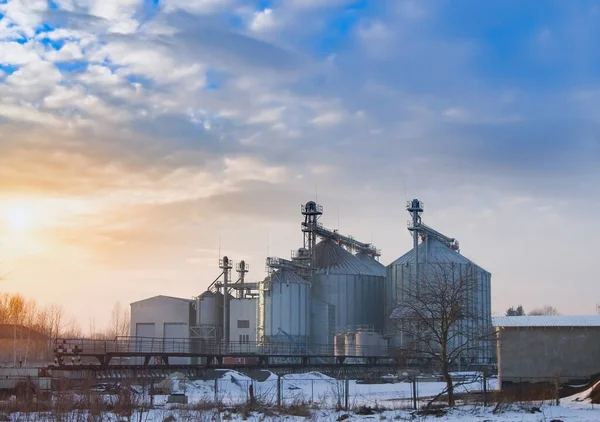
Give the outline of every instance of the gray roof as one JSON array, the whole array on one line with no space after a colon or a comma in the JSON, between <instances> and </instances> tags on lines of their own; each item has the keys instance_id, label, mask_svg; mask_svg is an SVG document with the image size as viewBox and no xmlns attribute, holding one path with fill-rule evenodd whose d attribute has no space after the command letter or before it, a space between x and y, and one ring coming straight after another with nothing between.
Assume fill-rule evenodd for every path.
<instances>
[{"instance_id":1,"label":"gray roof","mask_svg":"<svg viewBox=\"0 0 600 422\"><path fill-rule=\"evenodd\" d=\"M266 281L277 282L275 283L296 284L310 284L310 282L298 275L292 271L287 269L282 269L275 272L271 275L266 278Z\"/></svg>"},{"instance_id":2,"label":"gray roof","mask_svg":"<svg viewBox=\"0 0 600 422\"><path fill-rule=\"evenodd\" d=\"M464 256L448 247L436 238L432 237L425 242L420 243L418 247L419 255L419 263L424 256L427 256L428 263L429 262L465 264L470 264L482 268ZM394 266L414 263L414 257L415 253L414 249L412 249L387 266Z\"/></svg>"},{"instance_id":3,"label":"gray roof","mask_svg":"<svg viewBox=\"0 0 600 422\"><path fill-rule=\"evenodd\" d=\"M318 243L315 249L315 265L317 269L316 274L360 275L379 276L380 274L370 265L365 263L333 241L328 239L325 239Z\"/></svg>"},{"instance_id":4,"label":"gray roof","mask_svg":"<svg viewBox=\"0 0 600 422\"><path fill-rule=\"evenodd\" d=\"M600 315L569 315L567 316L505 316L493 317L493 325L496 327L600 327Z\"/></svg>"},{"instance_id":5,"label":"gray roof","mask_svg":"<svg viewBox=\"0 0 600 422\"><path fill-rule=\"evenodd\" d=\"M382 263L378 261L370 255L365 253L359 253L354 256L364 263L370 266L376 276L377 275L383 277L387 277L386 267Z\"/></svg>"},{"instance_id":6,"label":"gray roof","mask_svg":"<svg viewBox=\"0 0 600 422\"><path fill-rule=\"evenodd\" d=\"M157 295L159 296L155 296L148 298L144 299L133 302L129 305L139 304L139 303L148 301L153 300L163 300L161 299L175 300L187 302L194 302L194 300L192 299L182 298L170 296L162 295Z\"/></svg>"}]
</instances>

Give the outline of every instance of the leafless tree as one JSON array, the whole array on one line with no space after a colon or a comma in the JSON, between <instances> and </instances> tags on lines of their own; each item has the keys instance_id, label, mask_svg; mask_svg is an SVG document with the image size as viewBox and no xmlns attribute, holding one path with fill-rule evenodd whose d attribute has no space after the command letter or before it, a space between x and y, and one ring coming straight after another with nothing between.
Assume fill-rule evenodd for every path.
<instances>
[{"instance_id":1,"label":"leafless tree","mask_svg":"<svg viewBox=\"0 0 600 422\"><path fill-rule=\"evenodd\" d=\"M111 315L107 332L107 337L114 338L120 336L129 336L130 332L130 312L125 308L118 302L114 306Z\"/></svg>"},{"instance_id":2,"label":"leafless tree","mask_svg":"<svg viewBox=\"0 0 600 422\"><path fill-rule=\"evenodd\" d=\"M401 286L400 299L392 316L402 335L404 344L410 355L427 359L438 367L446 383L446 390L449 406L454 406L454 390L457 385L453 380L452 369L457 366L459 359L480 357L489 346L493 335L490 318L486 316L475 302L474 295L478 289L477 280L474 276L475 269L468 266L440 263L419 264L421 274L418 279L408 280Z\"/></svg>"},{"instance_id":3,"label":"leafless tree","mask_svg":"<svg viewBox=\"0 0 600 422\"><path fill-rule=\"evenodd\" d=\"M528 315L533 316L555 316L560 315L559 311L554 307L550 305L546 305L542 307L531 310Z\"/></svg>"}]
</instances>

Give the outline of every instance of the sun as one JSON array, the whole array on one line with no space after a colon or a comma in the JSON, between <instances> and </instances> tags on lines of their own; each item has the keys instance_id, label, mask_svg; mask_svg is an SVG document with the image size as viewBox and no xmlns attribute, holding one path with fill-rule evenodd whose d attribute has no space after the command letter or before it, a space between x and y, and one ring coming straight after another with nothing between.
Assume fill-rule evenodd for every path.
<instances>
[{"instance_id":1,"label":"sun","mask_svg":"<svg viewBox=\"0 0 600 422\"><path fill-rule=\"evenodd\" d=\"M0 211L1 225L5 227L7 231L17 233L29 231L33 227L35 220L35 209L32 205L24 203L12 203L8 204L4 204L0 206Z\"/></svg>"}]
</instances>

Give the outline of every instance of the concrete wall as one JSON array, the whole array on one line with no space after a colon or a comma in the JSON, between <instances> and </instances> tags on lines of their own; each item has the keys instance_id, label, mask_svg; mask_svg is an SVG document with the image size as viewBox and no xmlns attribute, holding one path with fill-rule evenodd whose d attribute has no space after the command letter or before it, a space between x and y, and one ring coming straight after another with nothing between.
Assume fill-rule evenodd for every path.
<instances>
[{"instance_id":1,"label":"concrete wall","mask_svg":"<svg viewBox=\"0 0 600 422\"><path fill-rule=\"evenodd\" d=\"M247 299L230 299L230 339L232 342L236 342L240 341L240 335L249 335L248 340L251 344L257 341L257 299ZM249 320L249 328L238 328L238 320Z\"/></svg>"},{"instance_id":2,"label":"concrete wall","mask_svg":"<svg viewBox=\"0 0 600 422\"><path fill-rule=\"evenodd\" d=\"M600 327L507 327L497 329L498 365L500 382L534 382L541 381L545 378L550 379L556 376L572 379L583 379L600 372Z\"/></svg>"}]
</instances>

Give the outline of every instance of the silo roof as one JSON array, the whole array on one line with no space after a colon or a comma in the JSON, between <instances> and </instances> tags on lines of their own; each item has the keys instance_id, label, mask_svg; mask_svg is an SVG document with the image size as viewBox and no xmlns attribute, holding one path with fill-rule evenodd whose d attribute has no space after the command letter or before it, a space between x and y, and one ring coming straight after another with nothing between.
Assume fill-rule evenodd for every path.
<instances>
[{"instance_id":1,"label":"silo roof","mask_svg":"<svg viewBox=\"0 0 600 422\"><path fill-rule=\"evenodd\" d=\"M375 275L383 277L387 277L386 267L370 255L365 253L359 253L354 256L362 262L370 266Z\"/></svg>"},{"instance_id":2,"label":"silo roof","mask_svg":"<svg viewBox=\"0 0 600 422\"><path fill-rule=\"evenodd\" d=\"M365 263L343 248L332 240L324 239L315 247L315 265L317 269L316 274L338 274L342 275L349 274L380 276L371 266Z\"/></svg>"},{"instance_id":3,"label":"silo roof","mask_svg":"<svg viewBox=\"0 0 600 422\"><path fill-rule=\"evenodd\" d=\"M419 259L419 263L426 255L429 262L464 264L468 264L476 266L480 268L484 271L481 267L459 253L453 250L436 238L432 237L423 242L418 245ZM388 265L390 266L394 266L414 263L415 257L415 252L414 248L409 251Z\"/></svg>"},{"instance_id":4,"label":"silo roof","mask_svg":"<svg viewBox=\"0 0 600 422\"><path fill-rule=\"evenodd\" d=\"M295 284L311 284L307 280L290 270L282 269L284 270L279 270L275 272L271 275L267 277L267 281L283 283L290 284L288 283Z\"/></svg>"}]
</instances>

